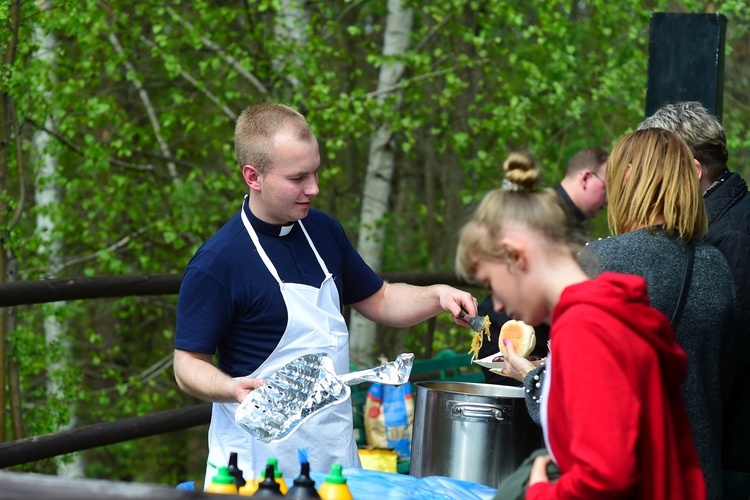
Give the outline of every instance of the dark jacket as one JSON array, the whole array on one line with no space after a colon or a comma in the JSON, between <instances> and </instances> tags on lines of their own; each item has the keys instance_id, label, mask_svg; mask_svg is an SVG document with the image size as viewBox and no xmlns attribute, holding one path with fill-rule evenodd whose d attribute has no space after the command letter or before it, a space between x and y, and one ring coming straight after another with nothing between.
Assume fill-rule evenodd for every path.
<instances>
[{"instance_id":1,"label":"dark jacket","mask_svg":"<svg viewBox=\"0 0 750 500\"><path fill-rule=\"evenodd\" d=\"M563 202L567 211L570 227L574 234L579 238L586 239L587 235L586 224L588 219L586 217L575 204L562 186L563 185L556 185L555 191Z\"/></svg>"},{"instance_id":2,"label":"dark jacket","mask_svg":"<svg viewBox=\"0 0 750 500\"><path fill-rule=\"evenodd\" d=\"M734 371L724 412L724 428L723 469L741 472L750 472L750 426L745 422L750 412L750 350L750 197L747 185L739 174L726 172L704 195L709 224L706 240L721 251L730 267L735 285L737 301L738 327L728 346L725 358L728 362L734 361Z\"/></svg>"},{"instance_id":3,"label":"dark jacket","mask_svg":"<svg viewBox=\"0 0 750 500\"><path fill-rule=\"evenodd\" d=\"M692 271L692 278L682 316L675 332L675 340L686 351L688 362L688 375L682 386L682 392L687 410L695 446L707 485L709 499L722 499L722 400L720 390L725 382L725 355L722 348L736 327L736 300L731 271L723 255L712 245L701 242L695 245L695 255ZM593 277L605 271L639 275L648 283L648 296L653 306L670 318L677 307L687 265L687 247L684 242L668 236L661 230L655 228L638 230L594 241L588 244L578 257L585 273Z\"/></svg>"}]
</instances>

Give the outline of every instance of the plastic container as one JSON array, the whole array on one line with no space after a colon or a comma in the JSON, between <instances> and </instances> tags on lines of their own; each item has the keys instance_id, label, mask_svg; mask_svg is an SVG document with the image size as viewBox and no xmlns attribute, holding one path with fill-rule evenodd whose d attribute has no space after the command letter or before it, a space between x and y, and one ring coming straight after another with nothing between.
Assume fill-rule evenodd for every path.
<instances>
[{"instance_id":1,"label":"plastic container","mask_svg":"<svg viewBox=\"0 0 750 500\"><path fill-rule=\"evenodd\" d=\"M269 498L278 497L284 497L279 484L275 479L275 468L273 464L267 464L264 479L258 483L258 488L252 496L255 497L265 497Z\"/></svg>"},{"instance_id":2,"label":"plastic container","mask_svg":"<svg viewBox=\"0 0 750 500\"><path fill-rule=\"evenodd\" d=\"M239 495L246 496L250 496L254 495L258 488L258 482L253 475L251 471L247 480L246 481L245 485L238 489Z\"/></svg>"},{"instance_id":3,"label":"plastic container","mask_svg":"<svg viewBox=\"0 0 750 500\"><path fill-rule=\"evenodd\" d=\"M258 489L258 484L259 483L252 479L248 480L244 486L240 487L238 491L240 496L253 496Z\"/></svg>"},{"instance_id":4,"label":"plastic container","mask_svg":"<svg viewBox=\"0 0 750 500\"><path fill-rule=\"evenodd\" d=\"M318 494L322 500L353 500L353 497L346 483L346 479L342 473L342 464L333 464L332 466L331 473L326 477L324 482L318 490Z\"/></svg>"},{"instance_id":5,"label":"plastic container","mask_svg":"<svg viewBox=\"0 0 750 500\"><path fill-rule=\"evenodd\" d=\"M243 476L243 471L238 468L238 454L235 452L231 452L228 464L228 472L234 479L235 485L238 489L246 485L246 481Z\"/></svg>"},{"instance_id":6,"label":"plastic container","mask_svg":"<svg viewBox=\"0 0 750 500\"><path fill-rule=\"evenodd\" d=\"M229 474L228 467L224 466L218 468L218 472L212 479L212 481L206 489L206 493L230 494L237 495L238 493L234 478Z\"/></svg>"},{"instance_id":7,"label":"plastic container","mask_svg":"<svg viewBox=\"0 0 750 500\"><path fill-rule=\"evenodd\" d=\"M286 483L283 478L283 473L278 467L278 459L270 456L267 460L267 465L274 465L274 475L275 481L279 484L281 493L286 495L288 491L288 487ZM262 472L259 480L259 484L265 477L265 472Z\"/></svg>"},{"instance_id":8,"label":"plastic container","mask_svg":"<svg viewBox=\"0 0 750 500\"><path fill-rule=\"evenodd\" d=\"M320 496L315 488L315 482L310 476L310 466L309 462L303 462L301 465L301 471L299 476L294 479L293 484L286 494L286 497L309 499L320 498Z\"/></svg>"}]
</instances>

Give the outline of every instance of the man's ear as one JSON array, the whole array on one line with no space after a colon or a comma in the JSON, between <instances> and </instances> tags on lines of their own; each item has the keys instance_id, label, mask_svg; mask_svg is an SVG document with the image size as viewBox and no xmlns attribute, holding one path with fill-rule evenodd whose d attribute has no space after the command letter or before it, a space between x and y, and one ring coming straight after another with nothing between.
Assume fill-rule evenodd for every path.
<instances>
[{"instance_id":1,"label":"man's ear","mask_svg":"<svg viewBox=\"0 0 750 500\"><path fill-rule=\"evenodd\" d=\"M694 158L694 162L696 166L697 174L700 182L703 178L704 173L702 165L699 160L698 160Z\"/></svg>"},{"instance_id":2,"label":"man's ear","mask_svg":"<svg viewBox=\"0 0 750 500\"><path fill-rule=\"evenodd\" d=\"M245 165L242 170L243 177L246 183L250 189L258 191L260 189L259 180L260 174L254 166L250 165Z\"/></svg>"},{"instance_id":3,"label":"man's ear","mask_svg":"<svg viewBox=\"0 0 750 500\"><path fill-rule=\"evenodd\" d=\"M587 183L594 174L593 173L590 169L585 169L581 171L581 181L580 181L582 189L586 190Z\"/></svg>"}]
</instances>

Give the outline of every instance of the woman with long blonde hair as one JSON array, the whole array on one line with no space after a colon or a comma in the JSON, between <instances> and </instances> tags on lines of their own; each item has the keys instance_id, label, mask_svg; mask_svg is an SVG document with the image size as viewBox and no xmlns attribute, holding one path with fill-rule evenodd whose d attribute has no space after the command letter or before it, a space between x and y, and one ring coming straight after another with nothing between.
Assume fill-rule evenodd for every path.
<instances>
[{"instance_id":1,"label":"woman with long blonde hair","mask_svg":"<svg viewBox=\"0 0 750 500\"><path fill-rule=\"evenodd\" d=\"M708 499L722 499L721 470L722 400L732 368L725 358L736 319L734 286L730 269L719 249L702 241L709 226L693 156L687 144L677 135L666 130L653 128L638 130L623 137L613 149L608 164L607 191L609 202L607 217L613 236L589 243L579 259L588 276L607 271L633 274L646 278L650 302L671 319L677 342L688 355L688 375L681 388L686 404L693 437L708 489Z\"/></svg>"}]
</instances>

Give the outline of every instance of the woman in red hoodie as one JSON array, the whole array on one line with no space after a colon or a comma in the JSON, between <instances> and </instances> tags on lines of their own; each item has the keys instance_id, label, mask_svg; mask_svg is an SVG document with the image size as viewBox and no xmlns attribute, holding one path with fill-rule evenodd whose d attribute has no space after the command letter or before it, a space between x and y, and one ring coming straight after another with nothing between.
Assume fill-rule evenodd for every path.
<instances>
[{"instance_id":1,"label":"woman in red hoodie","mask_svg":"<svg viewBox=\"0 0 750 500\"><path fill-rule=\"evenodd\" d=\"M461 232L456 260L459 275L491 290L495 309L532 325L551 321L551 348L542 387L541 417L548 454L535 460L525 498L556 498L705 499L705 485L693 445L680 389L688 367L684 351L677 345L667 317L650 305L643 278L606 272L591 280L579 267L564 208L552 189L536 189L542 174L521 156L507 163L503 189L489 192ZM545 466L551 459L562 473L555 482L549 482Z\"/></svg>"}]
</instances>

